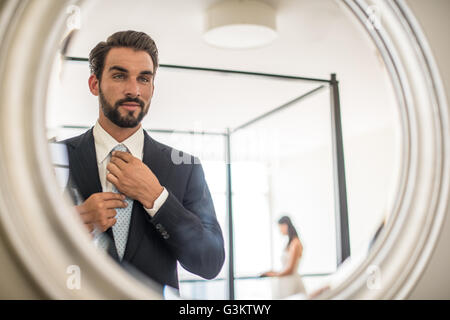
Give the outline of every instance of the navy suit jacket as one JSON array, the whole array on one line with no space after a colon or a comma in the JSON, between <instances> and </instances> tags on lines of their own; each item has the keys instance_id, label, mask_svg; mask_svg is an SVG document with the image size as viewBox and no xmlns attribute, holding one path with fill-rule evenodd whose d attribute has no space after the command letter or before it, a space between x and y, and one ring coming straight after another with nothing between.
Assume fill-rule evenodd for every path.
<instances>
[{"instance_id":1,"label":"navy suit jacket","mask_svg":"<svg viewBox=\"0 0 450 320\"><path fill-rule=\"evenodd\" d=\"M127 244L122 261L119 261L115 245L111 245L108 251L112 258L122 264L129 264L156 282L178 288L177 261L187 270L206 279L214 278L222 268L225 256L223 235L215 214L214 207L201 164L197 158L158 142L150 137L144 129L144 143L143 162L148 166L168 192L168 197L153 218L148 214L138 200L134 201ZM63 141L67 146L69 157L70 178L77 188L84 201L95 193L102 192L98 169L93 132L92 128L83 134ZM106 232L114 241L111 227ZM178 159L184 159L183 163L179 163Z\"/></svg>"}]
</instances>

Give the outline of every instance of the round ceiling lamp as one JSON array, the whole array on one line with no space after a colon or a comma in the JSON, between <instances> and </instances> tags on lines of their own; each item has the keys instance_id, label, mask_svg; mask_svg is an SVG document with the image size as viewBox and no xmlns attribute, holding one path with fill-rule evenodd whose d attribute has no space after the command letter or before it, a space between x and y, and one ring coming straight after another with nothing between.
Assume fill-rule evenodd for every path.
<instances>
[{"instance_id":1,"label":"round ceiling lamp","mask_svg":"<svg viewBox=\"0 0 450 320\"><path fill-rule=\"evenodd\" d=\"M225 0L212 6L207 10L206 19L206 31L203 38L209 44L218 47L239 49L260 47L268 44L274 40L277 36L276 27L276 12L274 8L264 3L253 0Z\"/></svg>"}]
</instances>

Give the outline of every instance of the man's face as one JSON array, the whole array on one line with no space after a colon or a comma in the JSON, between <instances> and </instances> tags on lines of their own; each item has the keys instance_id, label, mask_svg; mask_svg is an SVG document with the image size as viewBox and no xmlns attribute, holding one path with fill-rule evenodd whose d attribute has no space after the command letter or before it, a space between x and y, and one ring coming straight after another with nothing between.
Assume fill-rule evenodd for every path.
<instances>
[{"instance_id":1,"label":"man's face","mask_svg":"<svg viewBox=\"0 0 450 320\"><path fill-rule=\"evenodd\" d=\"M154 88L154 68L152 60L149 54L144 51L135 51L130 48L112 48L108 53L105 60L102 76L99 82L94 75L90 77L90 86L92 94L98 94L101 108L104 116L117 126L125 128L132 128L137 127L148 112Z\"/></svg>"}]
</instances>

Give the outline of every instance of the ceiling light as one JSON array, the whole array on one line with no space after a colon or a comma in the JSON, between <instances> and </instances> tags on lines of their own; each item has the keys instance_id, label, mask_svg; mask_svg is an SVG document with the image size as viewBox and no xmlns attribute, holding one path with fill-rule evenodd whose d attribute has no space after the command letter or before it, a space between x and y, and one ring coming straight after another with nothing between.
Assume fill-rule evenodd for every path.
<instances>
[{"instance_id":1,"label":"ceiling light","mask_svg":"<svg viewBox=\"0 0 450 320\"><path fill-rule=\"evenodd\" d=\"M266 45L273 41L277 36L276 27L276 14L275 9L264 3L253 0L225 0L214 5L207 10L206 21L206 31L203 38L208 43L214 46L225 48L252 48Z\"/></svg>"}]
</instances>

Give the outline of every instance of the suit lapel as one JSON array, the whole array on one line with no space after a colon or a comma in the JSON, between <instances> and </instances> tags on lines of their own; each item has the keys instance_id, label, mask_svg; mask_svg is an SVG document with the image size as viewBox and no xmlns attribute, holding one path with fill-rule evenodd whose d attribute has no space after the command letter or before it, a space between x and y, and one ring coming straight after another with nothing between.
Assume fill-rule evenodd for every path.
<instances>
[{"instance_id":1,"label":"suit lapel","mask_svg":"<svg viewBox=\"0 0 450 320\"><path fill-rule=\"evenodd\" d=\"M83 198L83 201L90 197L94 193L102 192L102 188L99 176L93 132L92 128L84 134L80 136L80 138L71 143L73 151L69 151L69 165L72 178L75 183L76 187ZM108 252L113 259L118 261L119 259L115 245L112 230L110 227L106 232L111 241L110 245L108 247Z\"/></svg>"},{"instance_id":2,"label":"suit lapel","mask_svg":"<svg viewBox=\"0 0 450 320\"><path fill-rule=\"evenodd\" d=\"M170 168L170 159L166 158L162 151L166 149L157 145L156 141L149 136L144 129L144 149L143 162L149 167L159 180L160 184L164 186L166 182Z\"/></svg>"},{"instance_id":3,"label":"suit lapel","mask_svg":"<svg viewBox=\"0 0 450 320\"><path fill-rule=\"evenodd\" d=\"M143 161L157 177L161 185L164 186L166 182L170 168L169 159L165 158L162 152L162 149L158 147L157 143L149 136L144 129L144 142ZM138 247L145 230L148 225L144 215L148 214L140 203L136 201L134 201L130 226L126 248L123 259L128 261L132 259Z\"/></svg>"},{"instance_id":4,"label":"suit lapel","mask_svg":"<svg viewBox=\"0 0 450 320\"><path fill-rule=\"evenodd\" d=\"M74 148L73 151L69 153L69 165L72 177L80 193L85 201L91 195L102 191L102 189L99 177L98 170L93 133L93 129L92 128L81 136L77 143L72 144Z\"/></svg>"}]
</instances>

